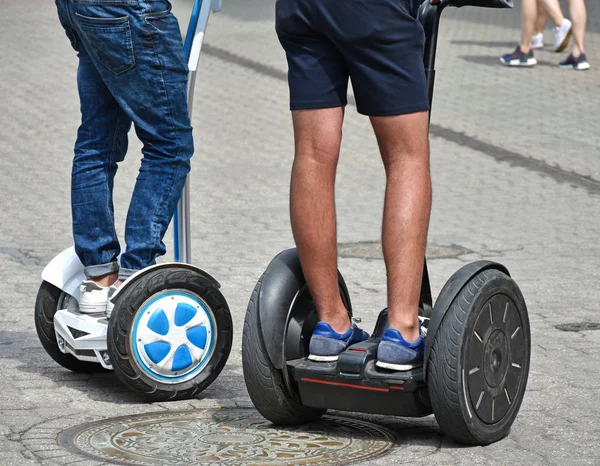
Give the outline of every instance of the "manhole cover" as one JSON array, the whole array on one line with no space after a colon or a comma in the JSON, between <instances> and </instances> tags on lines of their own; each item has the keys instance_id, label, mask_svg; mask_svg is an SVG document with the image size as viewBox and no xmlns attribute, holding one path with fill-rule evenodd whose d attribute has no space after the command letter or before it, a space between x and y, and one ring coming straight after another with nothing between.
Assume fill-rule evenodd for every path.
<instances>
[{"instance_id":1,"label":"manhole cover","mask_svg":"<svg viewBox=\"0 0 600 466\"><path fill-rule=\"evenodd\" d=\"M240 409L222 409L180 412L156 413L116 418L74 427L60 434L59 441L63 447L103 461L109 461L114 464L136 465L265 464L342 464L372 458L386 453L394 444L394 434L385 428L366 422L331 416L325 416L321 422L292 428L275 428L254 410Z\"/></svg>"},{"instance_id":2,"label":"manhole cover","mask_svg":"<svg viewBox=\"0 0 600 466\"><path fill-rule=\"evenodd\" d=\"M383 259L383 255L381 242L357 242L355 243L344 243L338 244L338 256L346 258L373 259ZM453 258L472 252L467 249L456 245L438 245L430 243L427 247L426 257L429 259Z\"/></svg>"},{"instance_id":3,"label":"manhole cover","mask_svg":"<svg viewBox=\"0 0 600 466\"><path fill-rule=\"evenodd\" d=\"M600 323L592 322L580 322L576 323L572 323L560 324L555 326L558 330L576 332L594 330L600 330Z\"/></svg>"}]
</instances>

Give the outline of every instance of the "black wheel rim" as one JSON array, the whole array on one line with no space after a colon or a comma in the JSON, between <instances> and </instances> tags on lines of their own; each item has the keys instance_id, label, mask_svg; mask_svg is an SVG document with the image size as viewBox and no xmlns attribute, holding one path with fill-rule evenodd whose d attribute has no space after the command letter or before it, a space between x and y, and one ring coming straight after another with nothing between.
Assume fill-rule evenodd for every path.
<instances>
[{"instance_id":1,"label":"black wheel rim","mask_svg":"<svg viewBox=\"0 0 600 466\"><path fill-rule=\"evenodd\" d=\"M504 294L495 294L481 308L467 340L463 378L468 399L472 409L479 419L486 424L494 424L502 421L522 394L522 388L527 359L527 338L521 316L516 304L510 297Z\"/></svg>"}]
</instances>

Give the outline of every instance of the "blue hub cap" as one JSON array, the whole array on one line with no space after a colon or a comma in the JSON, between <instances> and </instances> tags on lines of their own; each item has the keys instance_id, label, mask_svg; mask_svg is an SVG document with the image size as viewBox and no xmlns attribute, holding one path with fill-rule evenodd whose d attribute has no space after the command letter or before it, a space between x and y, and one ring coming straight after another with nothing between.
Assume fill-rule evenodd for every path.
<instances>
[{"instance_id":1,"label":"blue hub cap","mask_svg":"<svg viewBox=\"0 0 600 466\"><path fill-rule=\"evenodd\" d=\"M215 322L214 316L206 303L195 294L182 290L170 291L153 296L138 311L134 319L131 335L131 344L136 364L151 378L163 383L182 383L195 377L206 366L214 351L216 341Z\"/></svg>"}]
</instances>

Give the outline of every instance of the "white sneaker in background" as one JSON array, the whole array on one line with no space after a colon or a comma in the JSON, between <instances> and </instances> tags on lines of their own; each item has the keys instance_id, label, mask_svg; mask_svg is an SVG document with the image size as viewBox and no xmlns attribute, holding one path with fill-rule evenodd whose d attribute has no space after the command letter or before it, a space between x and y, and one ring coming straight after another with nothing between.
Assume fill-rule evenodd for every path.
<instances>
[{"instance_id":1,"label":"white sneaker in background","mask_svg":"<svg viewBox=\"0 0 600 466\"><path fill-rule=\"evenodd\" d=\"M543 38L543 33L539 33L532 36L531 44L533 49L540 49L544 47Z\"/></svg>"},{"instance_id":2,"label":"white sneaker in background","mask_svg":"<svg viewBox=\"0 0 600 466\"><path fill-rule=\"evenodd\" d=\"M564 50L568 45L572 30L571 31L572 24L569 20L565 18L561 26L554 28L555 34L555 43L553 49L554 52L560 52Z\"/></svg>"},{"instance_id":3,"label":"white sneaker in background","mask_svg":"<svg viewBox=\"0 0 600 466\"><path fill-rule=\"evenodd\" d=\"M90 280L84 280L80 287L81 297L79 303L79 312L86 314L106 313L107 309L108 295L109 287L103 287Z\"/></svg>"}]
</instances>

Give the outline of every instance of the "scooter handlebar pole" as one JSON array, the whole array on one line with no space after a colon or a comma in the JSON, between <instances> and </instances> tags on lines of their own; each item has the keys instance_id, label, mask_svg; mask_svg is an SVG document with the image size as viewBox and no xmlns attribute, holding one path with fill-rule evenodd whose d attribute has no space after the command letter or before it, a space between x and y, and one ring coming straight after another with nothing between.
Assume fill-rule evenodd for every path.
<instances>
[{"instance_id":1,"label":"scooter handlebar pole","mask_svg":"<svg viewBox=\"0 0 600 466\"><path fill-rule=\"evenodd\" d=\"M424 29L425 35L424 62L424 66L428 89L429 104L431 109L433 100L433 96L435 77L435 64L440 16L447 3L443 1L437 4L432 5L429 0L425 0L421 5L418 11L418 19Z\"/></svg>"},{"instance_id":2,"label":"scooter handlebar pole","mask_svg":"<svg viewBox=\"0 0 600 466\"><path fill-rule=\"evenodd\" d=\"M198 66L205 33L211 11L219 11L221 7L221 0L195 0L186 37L185 48L189 71L187 92L188 96L188 109L190 120L192 115L194 91ZM188 176L174 216L174 261L185 263L191 263L191 237L190 214L190 187Z\"/></svg>"}]
</instances>

